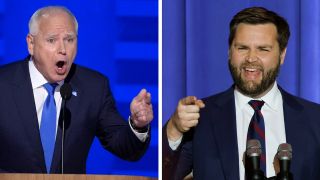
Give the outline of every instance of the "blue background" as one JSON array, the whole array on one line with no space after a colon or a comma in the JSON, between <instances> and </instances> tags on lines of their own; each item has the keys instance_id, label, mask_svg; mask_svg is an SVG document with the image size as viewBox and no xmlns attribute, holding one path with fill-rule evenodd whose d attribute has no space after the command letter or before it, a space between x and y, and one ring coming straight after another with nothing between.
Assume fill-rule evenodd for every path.
<instances>
[{"instance_id":1,"label":"blue background","mask_svg":"<svg viewBox=\"0 0 320 180\"><path fill-rule=\"evenodd\" d=\"M230 87L233 82L228 69L228 46L229 22L236 13L245 8L255 6L262 6L276 12L280 15L287 19L290 26L291 34L288 45L287 53L284 63L281 67L280 74L277 80L278 84L283 88L293 94L315 102L320 103L320 0L193 0L162 0L163 14L163 26L162 35L163 39L162 60L163 75L162 79L163 95L163 124L167 121L181 98L190 95L194 95L200 98L206 97L224 90Z\"/></svg>"},{"instance_id":2,"label":"blue background","mask_svg":"<svg viewBox=\"0 0 320 180\"><path fill-rule=\"evenodd\" d=\"M152 138L150 146L147 152L141 160L137 162L126 162L114 156L101 148L99 142L95 139L88 158L87 165L87 173L96 174L132 174L156 177L158 176L158 111L158 54L157 50L158 34L158 0L92 0L88 1L62 0L0 0L0 64L4 64L24 58L28 55L25 38L28 32L28 21L34 11L41 7L49 5L60 5L65 6L73 12L79 23L78 52L75 62L100 72L109 77L114 96L117 101L117 107L125 119L129 116L129 106L132 99L140 90L141 88L145 88L152 93L152 98L154 114L154 119L152 123Z\"/></svg>"}]
</instances>

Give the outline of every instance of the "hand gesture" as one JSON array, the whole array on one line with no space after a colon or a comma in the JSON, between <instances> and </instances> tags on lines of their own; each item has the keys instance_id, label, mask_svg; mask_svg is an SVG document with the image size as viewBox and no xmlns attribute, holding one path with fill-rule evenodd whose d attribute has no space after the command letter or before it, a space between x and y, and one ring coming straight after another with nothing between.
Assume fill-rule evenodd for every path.
<instances>
[{"instance_id":1,"label":"hand gesture","mask_svg":"<svg viewBox=\"0 0 320 180\"><path fill-rule=\"evenodd\" d=\"M131 117L132 120L135 127L137 127L142 128L146 126L152 121L153 117L153 113L151 101L151 94L144 89L142 89L139 93L132 101L130 105Z\"/></svg>"},{"instance_id":2,"label":"hand gesture","mask_svg":"<svg viewBox=\"0 0 320 180\"><path fill-rule=\"evenodd\" d=\"M181 99L179 102L175 112L173 115L170 119L167 126L167 135L170 140L176 140L181 137L183 133L189 131L191 127L197 126L200 115L199 113L200 109L205 107L205 104L201 101L203 100L199 100L194 96L188 96L188 97Z\"/></svg>"}]
</instances>

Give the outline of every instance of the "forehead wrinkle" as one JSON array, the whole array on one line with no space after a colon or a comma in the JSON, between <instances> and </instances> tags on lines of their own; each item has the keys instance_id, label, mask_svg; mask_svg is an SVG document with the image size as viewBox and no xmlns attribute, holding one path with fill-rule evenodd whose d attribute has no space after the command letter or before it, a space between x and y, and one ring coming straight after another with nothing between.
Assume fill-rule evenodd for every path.
<instances>
[{"instance_id":1,"label":"forehead wrinkle","mask_svg":"<svg viewBox=\"0 0 320 180\"><path fill-rule=\"evenodd\" d=\"M39 17L37 25L38 25L38 30L41 31L42 31L47 28L47 27L49 24L51 28L49 29L62 30L67 30L75 34L76 30L74 26L74 23L71 17L67 14L63 12L64 13L58 14L43 14L43 15ZM66 23L61 23L61 21L62 20Z\"/></svg>"}]
</instances>

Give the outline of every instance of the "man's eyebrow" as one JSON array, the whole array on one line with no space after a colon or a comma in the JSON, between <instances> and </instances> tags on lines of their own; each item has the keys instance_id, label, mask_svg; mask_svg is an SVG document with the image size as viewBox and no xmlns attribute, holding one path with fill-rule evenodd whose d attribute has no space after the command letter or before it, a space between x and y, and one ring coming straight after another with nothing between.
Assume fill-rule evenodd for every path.
<instances>
[{"instance_id":1,"label":"man's eyebrow","mask_svg":"<svg viewBox=\"0 0 320 180\"><path fill-rule=\"evenodd\" d=\"M234 46L236 47L239 46L246 47L248 46L242 43L234 43Z\"/></svg>"},{"instance_id":2,"label":"man's eyebrow","mask_svg":"<svg viewBox=\"0 0 320 180\"><path fill-rule=\"evenodd\" d=\"M67 31L66 36L77 36L76 33L72 32L68 32Z\"/></svg>"},{"instance_id":3,"label":"man's eyebrow","mask_svg":"<svg viewBox=\"0 0 320 180\"><path fill-rule=\"evenodd\" d=\"M262 48L273 48L273 46L269 44L260 44L262 45L258 45L255 47ZM236 47L240 46L244 47L248 47L249 46L242 43L234 43L235 48Z\"/></svg>"},{"instance_id":4,"label":"man's eyebrow","mask_svg":"<svg viewBox=\"0 0 320 180\"><path fill-rule=\"evenodd\" d=\"M260 45L256 47L261 48L268 48L272 49L274 47L271 45Z\"/></svg>"},{"instance_id":5,"label":"man's eyebrow","mask_svg":"<svg viewBox=\"0 0 320 180\"><path fill-rule=\"evenodd\" d=\"M51 33L49 33L43 36L46 38L55 38L59 36L59 34ZM74 33L68 33L64 35L63 34L63 38L74 38L78 36Z\"/></svg>"},{"instance_id":6,"label":"man's eyebrow","mask_svg":"<svg viewBox=\"0 0 320 180\"><path fill-rule=\"evenodd\" d=\"M75 36L77 34L73 33L68 33L65 35L70 36Z\"/></svg>"}]
</instances>

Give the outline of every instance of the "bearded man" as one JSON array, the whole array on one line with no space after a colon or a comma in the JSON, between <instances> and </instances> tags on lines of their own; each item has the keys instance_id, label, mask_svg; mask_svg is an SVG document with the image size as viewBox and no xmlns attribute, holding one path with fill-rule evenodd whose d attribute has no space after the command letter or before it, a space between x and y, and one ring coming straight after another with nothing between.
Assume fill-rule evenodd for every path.
<instances>
[{"instance_id":1,"label":"bearded man","mask_svg":"<svg viewBox=\"0 0 320 180\"><path fill-rule=\"evenodd\" d=\"M191 96L181 99L174 113L163 129L163 179L182 179L191 172L195 179L235 180L239 179L244 180L247 174L244 161L247 141L253 139L258 139L261 144L261 152L260 169L265 177L274 177L279 171L275 157L279 145L283 143L290 143L295 152L291 166L291 170L295 179L320 179L320 162L315 160L320 158L319 150L320 146L320 120L320 106L316 104L289 94L278 85L276 81L280 68L284 61L286 53L288 40L290 35L289 25L284 18L273 12L261 7L251 7L238 12L230 22L229 47L228 55L229 59L229 67L234 83L228 90L201 100Z\"/></svg>"}]
</instances>

